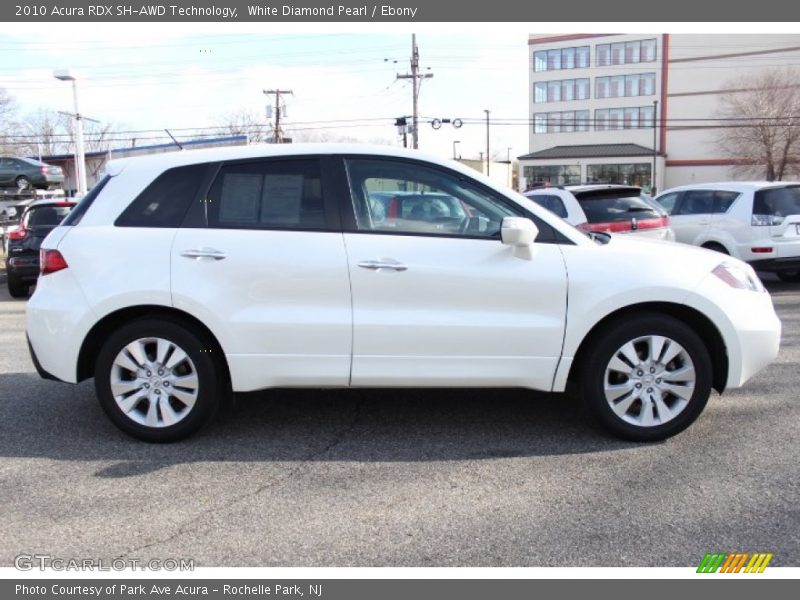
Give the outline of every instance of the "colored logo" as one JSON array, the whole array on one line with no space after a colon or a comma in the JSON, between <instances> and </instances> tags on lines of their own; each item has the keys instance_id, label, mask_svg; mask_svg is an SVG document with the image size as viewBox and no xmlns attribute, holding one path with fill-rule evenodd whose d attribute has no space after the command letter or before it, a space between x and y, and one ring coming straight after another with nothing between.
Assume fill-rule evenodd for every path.
<instances>
[{"instance_id":1,"label":"colored logo","mask_svg":"<svg viewBox=\"0 0 800 600\"><path fill-rule=\"evenodd\" d=\"M699 573L763 573L766 568L773 557L772 553L746 553L706 553L696 572Z\"/></svg>"}]
</instances>

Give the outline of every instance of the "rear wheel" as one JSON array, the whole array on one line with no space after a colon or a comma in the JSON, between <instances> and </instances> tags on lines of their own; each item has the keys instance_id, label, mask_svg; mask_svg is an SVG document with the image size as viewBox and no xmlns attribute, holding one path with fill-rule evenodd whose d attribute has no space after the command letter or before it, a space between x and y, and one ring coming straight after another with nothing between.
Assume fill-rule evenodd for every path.
<instances>
[{"instance_id":1,"label":"rear wheel","mask_svg":"<svg viewBox=\"0 0 800 600\"><path fill-rule=\"evenodd\" d=\"M701 247L718 252L722 254L728 255L730 254L725 247L718 243L712 242L705 244Z\"/></svg>"},{"instance_id":2,"label":"rear wheel","mask_svg":"<svg viewBox=\"0 0 800 600\"><path fill-rule=\"evenodd\" d=\"M636 441L653 441L667 438L685 429L700 415L710 396L712 379L711 359L706 348L696 333L684 323L672 317L656 314L642 314L622 321L617 321L598 335L588 354L582 371L581 390L583 399L592 413L604 427L620 437Z\"/></svg>"},{"instance_id":3,"label":"rear wheel","mask_svg":"<svg viewBox=\"0 0 800 600\"><path fill-rule=\"evenodd\" d=\"M96 361L95 380L96 391L102 407L113 423L123 431L139 439L150 442L173 442L192 435L214 417L224 392L224 379L218 357L213 354L210 340L173 321L157 319L146 319L128 324L112 335L103 346Z\"/></svg>"},{"instance_id":4,"label":"rear wheel","mask_svg":"<svg viewBox=\"0 0 800 600\"><path fill-rule=\"evenodd\" d=\"M782 281L787 282L795 283L800 282L800 271L785 271L781 272L777 272L776 274Z\"/></svg>"},{"instance_id":5,"label":"rear wheel","mask_svg":"<svg viewBox=\"0 0 800 600\"><path fill-rule=\"evenodd\" d=\"M10 295L14 298L23 298L28 296L29 286L21 280L9 274L7 278L7 284Z\"/></svg>"}]
</instances>

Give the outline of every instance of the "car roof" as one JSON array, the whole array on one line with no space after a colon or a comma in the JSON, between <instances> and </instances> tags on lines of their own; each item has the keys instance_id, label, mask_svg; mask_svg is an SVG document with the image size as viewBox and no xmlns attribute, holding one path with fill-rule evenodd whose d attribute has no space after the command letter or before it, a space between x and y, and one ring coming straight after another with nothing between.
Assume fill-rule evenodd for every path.
<instances>
[{"instance_id":1,"label":"car roof","mask_svg":"<svg viewBox=\"0 0 800 600\"><path fill-rule=\"evenodd\" d=\"M475 179L489 181L478 172L458 162L422 152L393 146L361 144L317 143L294 143L290 144L253 144L249 145L185 150L111 160L106 166L106 172L112 176L129 169L144 172L160 173L170 168L201 163L287 156L322 155L340 155L344 154L415 159L419 159L468 174Z\"/></svg>"},{"instance_id":2,"label":"car roof","mask_svg":"<svg viewBox=\"0 0 800 600\"><path fill-rule=\"evenodd\" d=\"M27 209L34 208L44 206L67 206L74 207L77 203L71 200L57 199L42 199L34 201L27 205Z\"/></svg>"},{"instance_id":3,"label":"car roof","mask_svg":"<svg viewBox=\"0 0 800 600\"><path fill-rule=\"evenodd\" d=\"M658 195L661 196L670 193L691 190L709 190L719 189L742 192L751 191L774 187L783 187L800 185L800 182L784 181L725 181L721 182L717 182L690 184L674 187L666 190Z\"/></svg>"}]
</instances>

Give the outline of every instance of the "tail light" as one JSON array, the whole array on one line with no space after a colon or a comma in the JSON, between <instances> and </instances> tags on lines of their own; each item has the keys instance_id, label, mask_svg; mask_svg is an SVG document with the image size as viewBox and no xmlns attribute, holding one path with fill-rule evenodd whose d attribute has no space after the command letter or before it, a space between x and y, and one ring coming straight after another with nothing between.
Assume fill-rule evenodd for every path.
<instances>
[{"instance_id":1,"label":"tail light","mask_svg":"<svg viewBox=\"0 0 800 600\"><path fill-rule=\"evenodd\" d=\"M783 224L784 217L777 215L771 215L753 214L751 220L751 226L777 226Z\"/></svg>"},{"instance_id":2,"label":"tail light","mask_svg":"<svg viewBox=\"0 0 800 600\"><path fill-rule=\"evenodd\" d=\"M68 264L62 255L58 250L40 248L40 274L45 275L59 271L68 268Z\"/></svg>"},{"instance_id":3,"label":"tail light","mask_svg":"<svg viewBox=\"0 0 800 600\"><path fill-rule=\"evenodd\" d=\"M8 233L8 239L11 241L19 241L24 239L27 235L28 231L25 228L21 223L17 229Z\"/></svg>"},{"instance_id":4,"label":"tail light","mask_svg":"<svg viewBox=\"0 0 800 600\"><path fill-rule=\"evenodd\" d=\"M663 228L670 226L670 220L668 216L663 216L657 218L620 221L601 223L585 223L578 225L578 228L584 231L614 233Z\"/></svg>"}]
</instances>

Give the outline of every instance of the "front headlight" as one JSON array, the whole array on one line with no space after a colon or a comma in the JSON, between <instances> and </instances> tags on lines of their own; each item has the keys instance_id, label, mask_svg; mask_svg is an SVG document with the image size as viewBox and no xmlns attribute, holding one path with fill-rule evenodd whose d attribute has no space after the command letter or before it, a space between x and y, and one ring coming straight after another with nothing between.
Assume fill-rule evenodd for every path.
<instances>
[{"instance_id":1,"label":"front headlight","mask_svg":"<svg viewBox=\"0 0 800 600\"><path fill-rule=\"evenodd\" d=\"M712 273L733 288L750 290L757 292L765 292L766 290L753 269L749 265L730 262L723 262L713 269Z\"/></svg>"}]
</instances>

